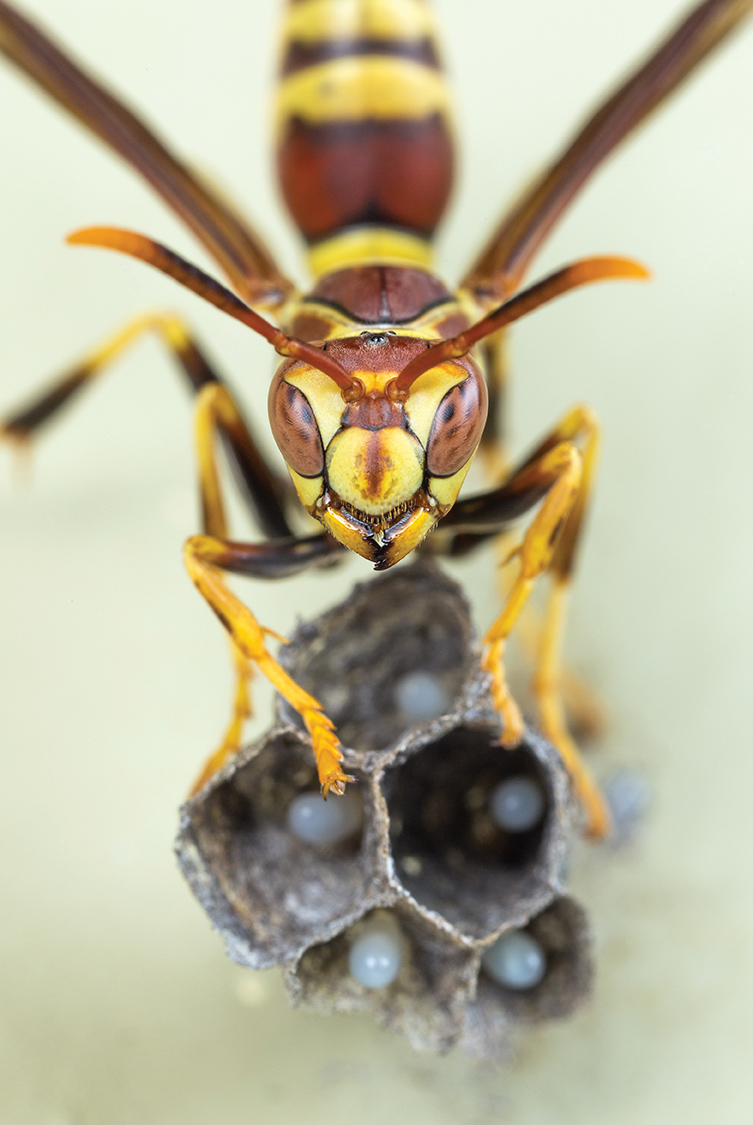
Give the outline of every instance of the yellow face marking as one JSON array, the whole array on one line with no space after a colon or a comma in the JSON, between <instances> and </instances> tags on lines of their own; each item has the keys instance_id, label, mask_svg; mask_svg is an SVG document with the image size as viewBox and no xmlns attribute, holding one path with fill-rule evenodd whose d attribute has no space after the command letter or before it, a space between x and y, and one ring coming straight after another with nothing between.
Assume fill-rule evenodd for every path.
<instances>
[{"instance_id":1,"label":"yellow face marking","mask_svg":"<svg viewBox=\"0 0 753 1125\"><path fill-rule=\"evenodd\" d=\"M327 451L327 472L329 483L342 500L370 516L383 514L411 499L423 484L424 453L417 440L405 431L394 426L374 431L352 427L343 431L334 438Z\"/></svg>"},{"instance_id":2,"label":"yellow face marking","mask_svg":"<svg viewBox=\"0 0 753 1125\"><path fill-rule=\"evenodd\" d=\"M331 39L370 38L400 40L421 38L432 35L435 29L431 11L424 0L360 0L359 4L350 0L306 0L292 6L287 13L284 25L284 36L289 39L311 44Z\"/></svg>"},{"instance_id":3,"label":"yellow face marking","mask_svg":"<svg viewBox=\"0 0 753 1125\"><path fill-rule=\"evenodd\" d=\"M405 406L411 428L425 449L436 411L445 394L468 377L469 372L461 365L448 362L431 369L419 377L411 387Z\"/></svg>"},{"instance_id":4,"label":"yellow face marking","mask_svg":"<svg viewBox=\"0 0 753 1125\"><path fill-rule=\"evenodd\" d=\"M277 100L277 130L292 116L316 123L338 121L421 119L439 113L449 116L449 98L445 82L440 73L412 60L386 56L365 56L334 59L300 70L281 82Z\"/></svg>"},{"instance_id":5,"label":"yellow face marking","mask_svg":"<svg viewBox=\"0 0 753 1125\"><path fill-rule=\"evenodd\" d=\"M346 408L340 389L331 377L313 368L304 365L292 369L285 374L285 380L303 392L307 399L314 414L325 450L334 435L340 429L342 416Z\"/></svg>"},{"instance_id":6,"label":"yellow face marking","mask_svg":"<svg viewBox=\"0 0 753 1125\"><path fill-rule=\"evenodd\" d=\"M346 268L351 265L360 266L372 264L410 266L428 269L433 261L433 250L431 244L424 239L406 232L393 231L383 227L361 227L343 232L312 246L308 255L309 266L315 278L336 270Z\"/></svg>"},{"instance_id":7,"label":"yellow face marking","mask_svg":"<svg viewBox=\"0 0 753 1125\"><path fill-rule=\"evenodd\" d=\"M302 477L291 468L287 466L289 474L292 480L302 504L308 510L313 508L321 493L323 488L323 480L322 476L310 478Z\"/></svg>"},{"instance_id":8,"label":"yellow face marking","mask_svg":"<svg viewBox=\"0 0 753 1125\"><path fill-rule=\"evenodd\" d=\"M442 478L429 477L428 490L441 507L448 508L454 504L473 460L472 455L463 467L450 477Z\"/></svg>"}]
</instances>

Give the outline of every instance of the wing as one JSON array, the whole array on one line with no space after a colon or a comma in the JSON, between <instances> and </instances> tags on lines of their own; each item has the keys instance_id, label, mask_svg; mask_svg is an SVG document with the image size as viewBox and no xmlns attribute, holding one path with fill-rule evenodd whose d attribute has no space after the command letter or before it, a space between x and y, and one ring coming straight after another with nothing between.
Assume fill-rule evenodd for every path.
<instances>
[{"instance_id":1,"label":"wing","mask_svg":"<svg viewBox=\"0 0 753 1125\"><path fill-rule=\"evenodd\" d=\"M753 9L753 0L706 0L695 8L639 69L634 72L590 118L563 152L533 183L505 216L484 250L461 283L484 300L495 303L518 288L532 259L551 230L592 174L624 138L679 86L685 78Z\"/></svg>"},{"instance_id":2,"label":"wing","mask_svg":"<svg viewBox=\"0 0 753 1125\"><path fill-rule=\"evenodd\" d=\"M202 242L244 299L251 303L273 307L280 304L292 286L277 268L261 240L238 214L171 153L149 128L102 86L87 75L26 18L0 0L0 50L56 100L120 155L148 181Z\"/></svg>"}]
</instances>

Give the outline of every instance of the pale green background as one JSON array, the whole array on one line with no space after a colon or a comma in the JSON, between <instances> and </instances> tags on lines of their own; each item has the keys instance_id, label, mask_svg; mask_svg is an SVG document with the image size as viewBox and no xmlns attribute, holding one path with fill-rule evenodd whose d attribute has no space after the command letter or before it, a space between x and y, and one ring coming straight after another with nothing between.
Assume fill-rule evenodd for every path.
<instances>
[{"instance_id":1,"label":"pale green background","mask_svg":"<svg viewBox=\"0 0 753 1125\"><path fill-rule=\"evenodd\" d=\"M69 1125L406 1122L613 1125L745 1124L753 1120L753 915L751 885L751 539L753 35L749 29L601 174L538 262L537 273L581 254L616 251L641 257L656 271L653 285L597 287L538 314L515 330L514 442L522 451L573 401L590 400L605 420L604 464L568 638L573 660L609 699L614 723L596 773L633 763L650 776L656 802L640 843L628 854L582 849L574 888L592 912L600 968L594 1002L574 1020L524 1038L516 1066L497 1074L458 1057L421 1058L362 1018L328 1020L288 1011L276 974L253 977L232 966L178 874L170 850L178 803L225 717L230 681L219 629L181 571L180 543L196 525L188 404L157 345L144 342L38 449L31 488L14 486L9 456L0 454L0 579L2 751L0 830L0 1118L4 1125ZM153 305L183 309L230 373L250 410L263 414L271 357L265 344L144 267L60 243L65 231L94 221L122 224L154 234L206 264L192 240L133 176L5 69L0 72L0 405L12 403L132 313ZM510 194L555 147L598 94L677 16L677 0L491 2L438 0L463 134L463 176L439 257L449 281L457 277ZM276 201L266 144L276 0L218 0L202 4L163 0L30 0L35 11L246 204L289 270L298 268L297 245ZM270 626L288 631L298 613L325 606L368 568L355 559L345 573L244 590ZM480 626L494 613L493 570L489 556L457 571L473 592Z\"/></svg>"}]
</instances>

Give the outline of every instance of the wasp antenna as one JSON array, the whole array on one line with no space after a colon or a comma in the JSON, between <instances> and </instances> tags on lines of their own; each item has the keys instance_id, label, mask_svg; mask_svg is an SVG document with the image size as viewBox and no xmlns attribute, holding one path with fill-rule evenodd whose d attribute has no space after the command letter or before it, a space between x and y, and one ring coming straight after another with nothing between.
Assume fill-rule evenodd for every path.
<instances>
[{"instance_id":1,"label":"wasp antenna","mask_svg":"<svg viewBox=\"0 0 753 1125\"><path fill-rule=\"evenodd\" d=\"M578 261L555 272L503 303L485 317L457 336L435 344L409 362L394 381L395 391L404 394L420 375L444 360L462 357L480 340L528 314L543 305L571 290L598 281L612 279L646 280L651 276L650 271L643 265L631 259L615 257L595 257Z\"/></svg>"},{"instance_id":2,"label":"wasp antenna","mask_svg":"<svg viewBox=\"0 0 753 1125\"><path fill-rule=\"evenodd\" d=\"M317 347L287 335L257 313L218 281L164 245L142 234L117 228L105 227L91 227L71 233L66 240L69 244L95 246L111 249L143 261L159 270L222 311L245 324L272 344L279 354L303 360L332 378L342 390L353 391L355 381L343 367Z\"/></svg>"}]
</instances>

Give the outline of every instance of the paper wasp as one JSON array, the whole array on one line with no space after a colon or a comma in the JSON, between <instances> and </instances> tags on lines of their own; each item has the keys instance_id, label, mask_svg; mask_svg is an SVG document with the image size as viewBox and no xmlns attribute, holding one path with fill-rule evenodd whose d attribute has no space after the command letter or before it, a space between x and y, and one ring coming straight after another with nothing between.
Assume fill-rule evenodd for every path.
<instances>
[{"instance_id":1,"label":"paper wasp","mask_svg":"<svg viewBox=\"0 0 753 1125\"><path fill-rule=\"evenodd\" d=\"M315 286L306 297L296 293L247 223L160 144L119 102L87 78L36 29L0 0L0 48L139 170L202 241L232 284L233 293L149 238L105 227L76 233L71 241L115 248L150 262L267 338L286 359L272 383L271 424L301 502L326 531L295 536L287 501L262 458L228 391L181 322L153 317L131 326L33 403L5 419L5 436L24 441L100 371L107 361L148 325L162 334L197 392L197 431L205 533L188 541L185 560L193 580L231 635L238 684L232 721L201 782L236 749L249 707L247 677L253 663L301 713L311 734L323 788L341 791L345 782L336 735L316 702L286 676L267 648L267 631L223 583L222 571L274 578L337 561L347 547L383 568L419 548L452 555L472 550L536 508L518 551L520 569L502 613L487 635L484 662L492 678L506 744L514 744L521 731L520 714L506 687L502 659L506 643L537 577L546 572L553 578L536 677L542 729L559 746L585 805L593 835L606 831L606 811L565 727L558 682L560 636L578 536L591 489L599 427L591 411L578 407L563 418L526 459L482 495L456 499L477 445L493 459L497 444L496 407L505 382L500 329L568 288L610 276L642 277L646 271L628 259L588 259L521 288L536 251L591 174L618 144L750 10L750 1L710 0L696 8L594 116L561 155L512 207L453 295L431 271L431 240L445 208L452 177L452 142L448 97L433 36L430 9L422 0L367 3L305 0L289 4L277 108L278 165L284 198L309 246ZM219 433L243 479L267 542L251 544L230 542L214 450L214 434ZM487 418L486 385L493 405Z\"/></svg>"}]
</instances>

